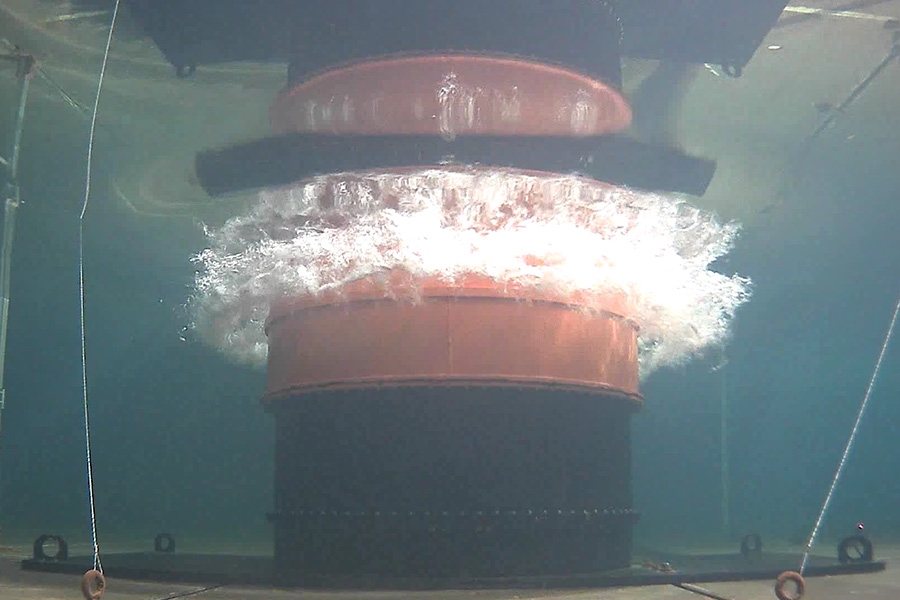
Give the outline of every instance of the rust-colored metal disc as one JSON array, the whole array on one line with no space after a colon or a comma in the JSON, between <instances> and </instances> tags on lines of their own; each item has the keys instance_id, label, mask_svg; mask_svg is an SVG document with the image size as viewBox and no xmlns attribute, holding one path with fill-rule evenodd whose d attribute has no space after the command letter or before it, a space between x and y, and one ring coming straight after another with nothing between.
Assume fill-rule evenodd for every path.
<instances>
[{"instance_id":1,"label":"rust-colored metal disc","mask_svg":"<svg viewBox=\"0 0 900 600\"><path fill-rule=\"evenodd\" d=\"M399 272L387 278L359 280L329 295L296 298L273 303L267 324L268 348L268 388L264 403L309 392L389 386L481 385L570 389L625 396L639 403L636 323L629 319L627 303L620 297L566 297L548 292L512 288L475 275L450 284L433 279L418 280Z\"/></svg>"},{"instance_id":2,"label":"rust-colored metal disc","mask_svg":"<svg viewBox=\"0 0 900 600\"><path fill-rule=\"evenodd\" d=\"M106 582L105 577L102 572L97 569L90 569L83 574L81 585L82 594L86 600L99 600L105 592L106 586Z\"/></svg>"},{"instance_id":3,"label":"rust-colored metal disc","mask_svg":"<svg viewBox=\"0 0 900 600\"><path fill-rule=\"evenodd\" d=\"M429 135L507 135L592 136L620 132L630 125L632 112L623 95L613 87L569 69L517 58L456 54L397 57L373 60L335 68L313 77L279 94L269 112L275 133L293 133Z\"/></svg>"}]
</instances>

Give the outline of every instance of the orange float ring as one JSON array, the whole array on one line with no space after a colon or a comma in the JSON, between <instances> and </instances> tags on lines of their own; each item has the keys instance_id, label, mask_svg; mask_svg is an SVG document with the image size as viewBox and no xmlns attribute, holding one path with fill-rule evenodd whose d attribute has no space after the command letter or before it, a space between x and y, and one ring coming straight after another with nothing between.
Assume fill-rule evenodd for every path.
<instances>
[{"instance_id":1,"label":"orange float ring","mask_svg":"<svg viewBox=\"0 0 900 600\"><path fill-rule=\"evenodd\" d=\"M628 303L620 296L563 296L502 285L486 277L472 275L449 284L433 278L420 279L398 272L384 279L370 278L353 282L330 294L286 299L272 304L266 328L268 339L268 390L263 402L319 391L376 387L475 385L567 389L622 396L640 404L637 352L637 326L629 317Z\"/></svg>"},{"instance_id":2,"label":"orange float ring","mask_svg":"<svg viewBox=\"0 0 900 600\"><path fill-rule=\"evenodd\" d=\"M332 68L281 93L269 112L275 133L308 133L374 135L384 134L407 135L530 135L584 137L620 132L631 124L632 112L623 95L613 87L569 69L517 58L461 54L394 57L372 60Z\"/></svg>"},{"instance_id":3,"label":"orange float ring","mask_svg":"<svg viewBox=\"0 0 900 600\"><path fill-rule=\"evenodd\" d=\"M83 595L86 600L98 600L104 594L106 587L106 582L104 574L96 569L90 569L83 575L81 583L81 590Z\"/></svg>"},{"instance_id":4,"label":"orange float ring","mask_svg":"<svg viewBox=\"0 0 900 600\"><path fill-rule=\"evenodd\" d=\"M775 593L778 600L799 600L805 595L805 579L798 572L790 571L786 571L778 576L775 586ZM785 588L788 582L793 582L797 589L792 593L787 592Z\"/></svg>"}]
</instances>

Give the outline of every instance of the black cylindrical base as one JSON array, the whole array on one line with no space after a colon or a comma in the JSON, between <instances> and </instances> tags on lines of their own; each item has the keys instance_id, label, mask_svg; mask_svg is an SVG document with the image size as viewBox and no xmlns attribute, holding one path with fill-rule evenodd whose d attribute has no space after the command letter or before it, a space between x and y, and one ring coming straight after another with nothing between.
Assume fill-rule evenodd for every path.
<instances>
[{"instance_id":1,"label":"black cylindrical base","mask_svg":"<svg viewBox=\"0 0 900 600\"><path fill-rule=\"evenodd\" d=\"M588 573L630 566L632 529L637 515L632 511L630 417L637 406L631 398L533 390L410 388L309 395L275 401L270 406L276 420L275 545L276 572L281 583L301 583L325 575L379 575L393 577L492 577Z\"/></svg>"}]
</instances>

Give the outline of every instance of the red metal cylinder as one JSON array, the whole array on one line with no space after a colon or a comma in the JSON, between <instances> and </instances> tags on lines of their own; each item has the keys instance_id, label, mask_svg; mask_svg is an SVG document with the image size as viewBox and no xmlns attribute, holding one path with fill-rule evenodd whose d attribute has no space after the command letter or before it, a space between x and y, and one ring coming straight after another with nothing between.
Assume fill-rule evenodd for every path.
<instances>
[{"instance_id":1,"label":"red metal cylinder","mask_svg":"<svg viewBox=\"0 0 900 600\"><path fill-rule=\"evenodd\" d=\"M374 134L465 135L511 135L590 136L619 132L630 125L632 112L624 97L613 87L569 69L521 59L459 54L455 55L414 56L367 61L332 69L298 84L279 95L270 112L273 129L278 133Z\"/></svg>"},{"instance_id":2,"label":"red metal cylinder","mask_svg":"<svg viewBox=\"0 0 900 600\"><path fill-rule=\"evenodd\" d=\"M274 303L266 326L269 344L267 401L315 391L406 385L482 385L580 390L615 394L638 400L637 328L622 297L572 297L505 286L487 278L474 276L449 284L433 278L420 282L405 273L396 273L386 280L362 280L321 296L284 300Z\"/></svg>"}]
</instances>

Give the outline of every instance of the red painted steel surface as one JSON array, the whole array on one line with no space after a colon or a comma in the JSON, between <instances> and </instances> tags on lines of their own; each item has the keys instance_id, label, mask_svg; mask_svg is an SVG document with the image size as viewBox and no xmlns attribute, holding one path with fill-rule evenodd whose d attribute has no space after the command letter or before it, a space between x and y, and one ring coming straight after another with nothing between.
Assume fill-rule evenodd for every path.
<instances>
[{"instance_id":1,"label":"red painted steel surface","mask_svg":"<svg viewBox=\"0 0 900 600\"><path fill-rule=\"evenodd\" d=\"M381 281L365 280L348 285L338 294L274 302L267 325L269 352L267 401L314 391L409 385L480 385L562 388L623 395L639 402L636 324L624 316L629 312L621 297L572 298L503 286L476 276L451 285L433 280L419 282L400 273Z\"/></svg>"},{"instance_id":2,"label":"red painted steel surface","mask_svg":"<svg viewBox=\"0 0 900 600\"><path fill-rule=\"evenodd\" d=\"M333 68L280 93L269 112L275 133L376 134L463 135L514 135L591 136L620 132L630 125L632 112L625 98L613 87L569 69L516 58L458 54L396 57L374 60Z\"/></svg>"}]
</instances>

